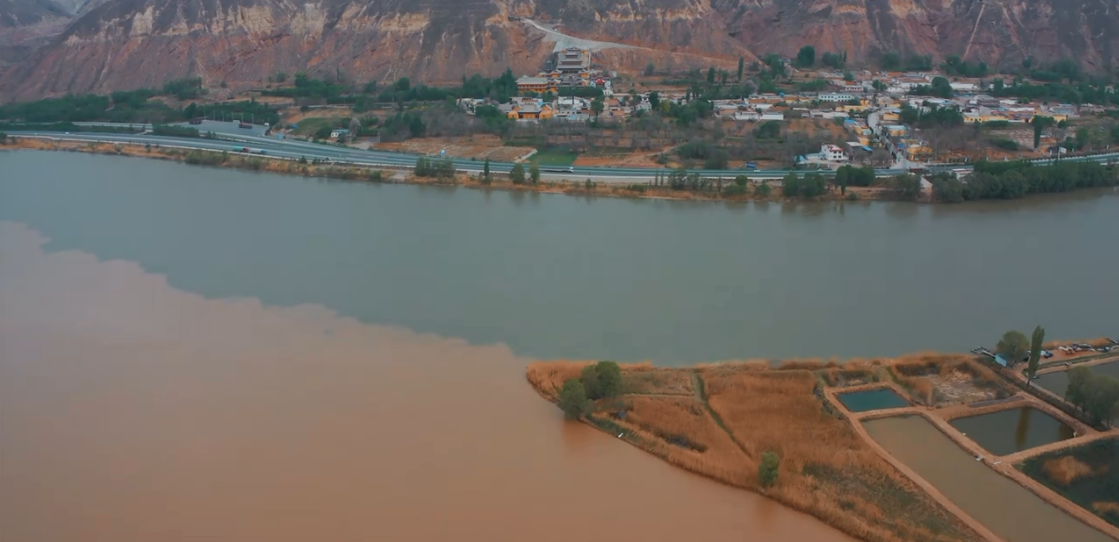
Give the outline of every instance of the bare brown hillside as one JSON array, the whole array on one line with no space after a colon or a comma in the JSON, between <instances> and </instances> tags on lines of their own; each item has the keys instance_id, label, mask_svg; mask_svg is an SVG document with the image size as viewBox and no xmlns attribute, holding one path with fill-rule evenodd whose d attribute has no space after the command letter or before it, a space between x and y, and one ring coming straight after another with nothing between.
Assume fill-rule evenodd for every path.
<instances>
[{"instance_id":1,"label":"bare brown hillside","mask_svg":"<svg viewBox=\"0 0 1119 542\"><path fill-rule=\"evenodd\" d=\"M24 99L67 92L105 91L156 85L170 78L199 74L210 86L225 81L234 88L258 84L274 72L305 70L318 75L330 74L360 82L408 76L426 82L449 82L471 73L496 74L509 66L519 73L535 71L554 48L556 38L526 23L525 18L551 26L568 35L626 45L597 52L598 63L623 71L640 69L649 62L677 68L714 64L727 65L770 52L793 56L802 45L813 44L818 52L847 50L851 64L870 63L885 51L943 56L954 55L994 65L1017 64L1030 55L1040 61L1072 57L1092 71L1114 66L1119 58L1119 0L766 0L318 0L304 3L290 0L114 0L85 12L45 45L27 52L0 75L0 99ZM34 0L0 0L25 5Z\"/></svg>"}]
</instances>

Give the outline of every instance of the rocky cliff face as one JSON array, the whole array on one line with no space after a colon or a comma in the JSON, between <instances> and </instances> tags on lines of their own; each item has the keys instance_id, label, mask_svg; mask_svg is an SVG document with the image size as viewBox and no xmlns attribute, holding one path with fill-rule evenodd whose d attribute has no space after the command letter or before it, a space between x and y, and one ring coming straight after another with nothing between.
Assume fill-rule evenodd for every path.
<instances>
[{"instance_id":1,"label":"rocky cliff face","mask_svg":"<svg viewBox=\"0 0 1119 542\"><path fill-rule=\"evenodd\" d=\"M49 0L0 0L0 69L7 64L25 58L35 49L48 43L50 38L63 31L72 18L72 13L63 6Z\"/></svg>"},{"instance_id":2,"label":"rocky cliff face","mask_svg":"<svg viewBox=\"0 0 1119 542\"><path fill-rule=\"evenodd\" d=\"M199 74L211 86L225 80L232 87L255 85L278 71L337 75L359 82L408 76L428 82L454 81L469 73L495 74L511 66L517 73L535 71L554 47L554 38L523 20L555 25L558 31L583 38L627 45L605 50L599 57L617 70L637 70L653 59L659 66L732 65L740 58L774 52L792 56L804 44L813 44L818 52L847 50L850 63L869 62L885 51L953 56L994 65L1017 63L1030 55L1040 61L1069 57L1094 70L1114 65L1119 58L1119 0L671 0L311 0L114 0L86 12L50 43L0 75L0 99L24 99L50 94L155 86L170 78ZM26 3L39 0L0 0Z\"/></svg>"},{"instance_id":3,"label":"rocky cliff face","mask_svg":"<svg viewBox=\"0 0 1119 542\"><path fill-rule=\"evenodd\" d=\"M757 53L773 51L791 55L802 45L814 45L818 51L847 51L852 60L871 60L886 51L934 55L937 59L956 54L969 61L983 61L993 66L1017 64L1030 56L1041 62L1069 58L1080 61L1086 69L1096 71L1113 67L1119 59L1119 1L1115 0L743 0L730 15L732 31Z\"/></svg>"}]
</instances>

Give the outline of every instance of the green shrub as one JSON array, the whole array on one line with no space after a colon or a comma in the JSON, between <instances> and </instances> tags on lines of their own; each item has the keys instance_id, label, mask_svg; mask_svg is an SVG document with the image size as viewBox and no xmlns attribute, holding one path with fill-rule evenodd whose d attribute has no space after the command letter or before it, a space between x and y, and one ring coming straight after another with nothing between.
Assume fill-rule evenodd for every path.
<instances>
[{"instance_id":1,"label":"green shrub","mask_svg":"<svg viewBox=\"0 0 1119 542\"><path fill-rule=\"evenodd\" d=\"M759 480L763 487L770 487L776 484L779 472L780 460L776 453L771 451L763 452L759 466Z\"/></svg>"},{"instance_id":2,"label":"green shrub","mask_svg":"<svg viewBox=\"0 0 1119 542\"><path fill-rule=\"evenodd\" d=\"M1020 146L1016 141L1010 139L1004 138L994 138L991 140L991 144L999 148L1011 151L1015 151L1019 150Z\"/></svg>"}]
</instances>

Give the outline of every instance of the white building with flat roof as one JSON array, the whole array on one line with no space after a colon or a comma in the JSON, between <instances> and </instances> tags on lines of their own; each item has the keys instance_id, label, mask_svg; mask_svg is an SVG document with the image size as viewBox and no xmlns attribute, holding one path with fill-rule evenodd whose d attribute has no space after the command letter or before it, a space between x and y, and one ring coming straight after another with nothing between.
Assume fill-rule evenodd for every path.
<instances>
[{"instance_id":1,"label":"white building with flat roof","mask_svg":"<svg viewBox=\"0 0 1119 542\"><path fill-rule=\"evenodd\" d=\"M820 154L823 159L830 162L845 162L849 161L849 156L841 147L829 144L822 144Z\"/></svg>"}]
</instances>

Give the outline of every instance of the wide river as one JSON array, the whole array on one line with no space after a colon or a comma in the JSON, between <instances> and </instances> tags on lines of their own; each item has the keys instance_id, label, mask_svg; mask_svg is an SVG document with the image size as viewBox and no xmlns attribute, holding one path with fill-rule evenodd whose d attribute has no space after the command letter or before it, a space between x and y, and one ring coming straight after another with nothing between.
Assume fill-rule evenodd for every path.
<instances>
[{"instance_id":1,"label":"wide river","mask_svg":"<svg viewBox=\"0 0 1119 542\"><path fill-rule=\"evenodd\" d=\"M326 182L115 157L21 151L0 153L0 539L5 541L346 540L570 540L572 531L589 540L850 540L834 530L763 498L692 476L583 425L568 423L524 383L523 366L533 358L607 358L675 363L764 356L887 355L927 348L954 350L992 342L1004 329L1043 323L1053 337L1116 333L1115 277L1119 252L1109 249L1119 228L1119 195L1109 191L999 205L928 207L889 204L733 205L620 200Z\"/></svg>"}]
</instances>

